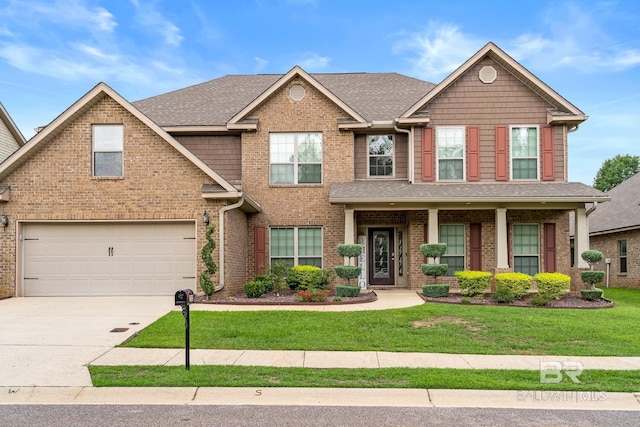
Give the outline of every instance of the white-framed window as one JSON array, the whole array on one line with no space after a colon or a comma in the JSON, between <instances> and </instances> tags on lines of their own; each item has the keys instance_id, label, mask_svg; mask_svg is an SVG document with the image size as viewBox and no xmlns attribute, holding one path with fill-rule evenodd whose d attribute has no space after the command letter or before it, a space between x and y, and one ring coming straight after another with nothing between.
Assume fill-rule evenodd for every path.
<instances>
[{"instance_id":1,"label":"white-framed window","mask_svg":"<svg viewBox=\"0 0 640 427\"><path fill-rule=\"evenodd\" d=\"M123 125L118 124L116 125L92 125L92 152L93 176L100 177L123 177Z\"/></svg>"},{"instance_id":2,"label":"white-framed window","mask_svg":"<svg viewBox=\"0 0 640 427\"><path fill-rule=\"evenodd\" d=\"M394 176L394 135L370 135L367 137L368 145L368 156L369 162L368 175L371 177L390 177Z\"/></svg>"},{"instance_id":3,"label":"white-framed window","mask_svg":"<svg viewBox=\"0 0 640 427\"><path fill-rule=\"evenodd\" d=\"M539 261L540 257L539 244L539 224L513 224L513 242L514 264L514 272L521 272L533 276L539 272Z\"/></svg>"},{"instance_id":4,"label":"white-framed window","mask_svg":"<svg viewBox=\"0 0 640 427\"><path fill-rule=\"evenodd\" d=\"M322 184L322 133L271 133L270 138L270 184Z\"/></svg>"},{"instance_id":5,"label":"white-framed window","mask_svg":"<svg viewBox=\"0 0 640 427\"><path fill-rule=\"evenodd\" d=\"M321 227L270 227L270 262L283 261L293 265L313 265L322 268L323 235Z\"/></svg>"},{"instance_id":6,"label":"white-framed window","mask_svg":"<svg viewBox=\"0 0 640 427\"><path fill-rule=\"evenodd\" d=\"M525 126L510 126L510 133L511 165L511 178L514 180L539 180L539 130L538 126Z\"/></svg>"},{"instance_id":7,"label":"white-framed window","mask_svg":"<svg viewBox=\"0 0 640 427\"><path fill-rule=\"evenodd\" d=\"M436 145L437 167L437 179L441 181L446 180L465 180L465 127L439 127L436 128Z\"/></svg>"},{"instance_id":8,"label":"white-framed window","mask_svg":"<svg viewBox=\"0 0 640 427\"><path fill-rule=\"evenodd\" d=\"M464 224L441 224L439 227L439 243L447 243L447 249L444 255L440 259L440 264L448 264L447 276L454 276L455 271L461 271L465 270L465 228Z\"/></svg>"}]
</instances>

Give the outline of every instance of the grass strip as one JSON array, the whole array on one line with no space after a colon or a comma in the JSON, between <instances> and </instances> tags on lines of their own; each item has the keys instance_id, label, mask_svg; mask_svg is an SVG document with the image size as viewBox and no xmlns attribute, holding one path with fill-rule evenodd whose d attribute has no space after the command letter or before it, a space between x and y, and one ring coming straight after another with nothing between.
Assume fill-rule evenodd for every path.
<instances>
[{"instance_id":1,"label":"grass strip","mask_svg":"<svg viewBox=\"0 0 640 427\"><path fill-rule=\"evenodd\" d=\"M636 371L618 371L592 370L584 371L579 377L580 383L574 383L565 376L561 382L553 384L541 384L539 371L513 370L472 370L425 368L325 369L299 368L282 368L251 366L225 366L195 365L188 372L181 366L88 366L95 387L301 387L324 388L408 388L510 390L553 391L630 392L640 391L640 373Z\"/></svg>"}]
</instances>

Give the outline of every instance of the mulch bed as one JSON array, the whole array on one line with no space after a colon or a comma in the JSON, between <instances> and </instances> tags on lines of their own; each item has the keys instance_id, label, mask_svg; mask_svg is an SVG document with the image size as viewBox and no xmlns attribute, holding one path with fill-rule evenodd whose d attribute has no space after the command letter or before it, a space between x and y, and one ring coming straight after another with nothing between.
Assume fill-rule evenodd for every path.
<instances>
[{"instance_id":1,"label":"mulch bed","mask_svg":"<svg viewBox=\"0 0 640 427\"><path fill-rule=\"evenodd\" d=\"M466 297L459 294L452 294L447 297L437 298L426 297L419 292L418 295L427 302L453 304L476 305L511 306L518 307L540 307L531 303L529 300L532 296L527 296L520 300L516 300L510 303L499 303L493 300L489 294L482 297ZM586 300L575 294L568 294L559 299L551 301L541 308L562 308L585 309L589 309L610 308L614 306L613 302L605 298L601 298L596 300Z\"/></svg>"},{"instance_id":2,"label":"mulch bed","mask_svg":"<svg viewBox=\"0 0 640 427\"><path fill-rule=\"evenodd\" d=\"M258 298L249 298L242 292L221 295L213 294L208 301L204 295L196 296L194 303L211 304L257 305L327 305L356 304L372 302L377 300L377 295L372 291L363 291L356 297L340 297L341 301L333 301L334 295L329 295L327 302L302 302L296 299L294 291L286 290L277 295L270 291Z\"/></svg>"}]
</instances>

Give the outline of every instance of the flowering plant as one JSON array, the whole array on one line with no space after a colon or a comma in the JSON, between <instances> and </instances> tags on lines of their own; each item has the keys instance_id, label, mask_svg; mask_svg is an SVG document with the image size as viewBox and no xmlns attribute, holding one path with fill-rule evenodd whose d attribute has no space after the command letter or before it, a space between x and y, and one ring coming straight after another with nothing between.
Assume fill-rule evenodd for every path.
<instances>
[{"instance_id":1,"label":"flowering plant","mask_svg":"<svg viewBox=\"0 0 640 427\"><path fill-rule=\"evenodd\" d=\"M295 293L295 296L298 301L305 302L323 302L327 301L330 294L330 290L326 290L311 288L310 289L299 291Z\"/></svg>"}]
</instances>

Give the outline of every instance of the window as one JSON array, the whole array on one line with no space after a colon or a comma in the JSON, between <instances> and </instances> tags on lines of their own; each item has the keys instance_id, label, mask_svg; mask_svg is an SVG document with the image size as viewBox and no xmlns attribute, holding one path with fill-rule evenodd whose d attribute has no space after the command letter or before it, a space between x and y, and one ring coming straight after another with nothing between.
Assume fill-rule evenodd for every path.
<instances>
[{"instance_id":1,"label":"window","mask_svg":"<svg viewBox=\"0 0 640 427\"><path fill-rule=\"evenodd\" d=\"M620 240L619 242L618 240L619 258L619 273L627 273L627 241L625 240Z\"/></svg>"},{"instance_id":2,"label":"window","mask_svg":"<svg viewBox=\"0 0 640 427\"><path fill-rule=\"evenodd\" d=\"M93 176L119 177L123 176L123 125L94 125L92 130L93 150Z\"/></svg>"},{"instance_id":3,"label":"window","mask_svg":"<svg viewBox=\"0 0 640 427\"><path fill-rule=\"evenodd\" d=\"M275 227L270 229L270 262L283 261L287 262L292 265L313 265L322 268L322 229L319 227Z\"/></svg>"},{"instance_id":4,"label":"window","mask_svg":"<svg viewBox=\"0 0 640 427\"><path fill-rule=\"evenodd\" d=\"M393 176L394 174L393 166L394 152L393 135L370 135L368 138L369 176L373 177L378 176Z\"/></svg>"},{"instance_id":5,"label":"window","mask_svg":"<svg viewBox=\"0 0 640 427\"><path fill-rule=\"evenodd\" d=\"M317 184L322 182L322 133L277 133L270 135L270 184Z\"/></svg>"},{"instance_id":6,"label":"window","mask_svg":"<svg viewBox=\"0 0 640 427\"><path fill-rule=\"evenodd\" d=\"M512 165L511 169L512 179L527 179L538 180L538 127L527 127L523 126L521 127L511 127L511 153Z\"/></svg>"},{"instance_id":7,"label":"window","mask_svg":"<svg viewBox=\"0 0 640 427\"><path fill-rule=\"evenodd\" d=\"M524 273L533 276L539 272L539 228L537 224L514 224L513 231L514 271Z\"/></svg>"},{"instance_id":8,"label":"window","mask_svg":"<svg viewBox=\"0 0 640 427\"><path fill-rule=\"evenodd\" d=\"M438 180L464 180L464 161L465 131L465 127L437 127L436 132L437 156L437 164Z\"/></svg>"},{"instance_id":9,"label":"window","mask_svg":"<svg viewBox=\"0 0 640 427\"><path fill-rule=\"evenodd\" d=\"M461 271L465 270L465 228L463 224L444 224L439 226L439 242L447 244L447 249L444 256L440 257L440 264L448 264L447 276L454 276L455 271Z\"/></svg>"}]
</instances>

